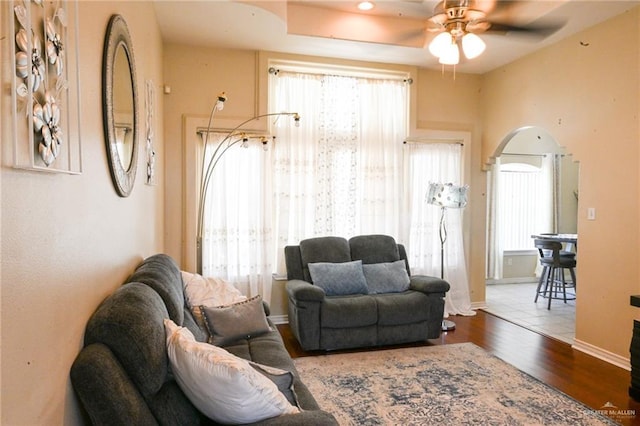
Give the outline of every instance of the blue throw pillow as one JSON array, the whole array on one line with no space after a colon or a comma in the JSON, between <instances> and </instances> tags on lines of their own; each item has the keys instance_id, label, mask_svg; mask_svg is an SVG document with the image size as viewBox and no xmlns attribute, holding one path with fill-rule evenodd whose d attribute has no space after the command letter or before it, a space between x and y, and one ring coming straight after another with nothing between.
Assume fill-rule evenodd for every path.
<instances>
[{"instance_id":1,"label":"blue throw pillow","mask_svg":"<svg viewBox=\"0 0 640 426\"><path fill-rule=\"evenodd\" d=\"M308 264L310 274L314 285L322 288L328 296L360 294L367 294L368 290L366 280L363 271L362 260L339 263L329 263L321 262Z\"/></svg>"},{"instance_id":2,"label":"blue throw pillow","mask_svg":"<svg viewBox=\"0 0 640 426\"><path fill-rule=\"evenodd\" d=\"M369 294L391 293L398 292L403 292L409 289L410 279L406 269L405 260L398 260L398 261L386 263L368 264L363 265L363 270L367 285Z\"/></svg>"}]
</instances>

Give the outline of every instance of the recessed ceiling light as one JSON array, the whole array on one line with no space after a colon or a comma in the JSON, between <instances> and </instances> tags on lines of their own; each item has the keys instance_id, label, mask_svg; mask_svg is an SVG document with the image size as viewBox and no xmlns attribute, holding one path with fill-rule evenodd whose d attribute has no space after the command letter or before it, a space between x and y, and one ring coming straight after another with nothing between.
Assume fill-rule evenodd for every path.
<instances>
[{"instance_id":1,"label":"recessed ceiling light","mask_svg":"<svg viewBox=\"0 0 640 426\"><path fill-rule=\"evenodd\" d=\"M366 11L370 10L374 8L374 3L370 1L363 1L358 4L358 9L361 10Z\"/></svg>"}]
</instances>

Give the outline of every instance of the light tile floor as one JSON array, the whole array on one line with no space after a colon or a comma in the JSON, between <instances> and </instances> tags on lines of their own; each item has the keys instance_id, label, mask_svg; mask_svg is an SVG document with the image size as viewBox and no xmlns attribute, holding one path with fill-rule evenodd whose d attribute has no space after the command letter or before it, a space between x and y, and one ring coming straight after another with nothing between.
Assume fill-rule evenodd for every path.
<instances>
[{"instance_id":1,"label":"light tile floor","mask_svg":"<svg viewBox=\"0 0 640 426\"><path fill-rule=\"evenodd\" d=\"M547 309L548 299L539 297L538 302L534 304L535 292L537 283L519 283L515 284L491 284L486 286L486 302L487 306L484 310L504 319L540 333L572 344L575 337L575 300L565 303L561 300L552 300L551 309Z\"/></svg>"}]
</instances>

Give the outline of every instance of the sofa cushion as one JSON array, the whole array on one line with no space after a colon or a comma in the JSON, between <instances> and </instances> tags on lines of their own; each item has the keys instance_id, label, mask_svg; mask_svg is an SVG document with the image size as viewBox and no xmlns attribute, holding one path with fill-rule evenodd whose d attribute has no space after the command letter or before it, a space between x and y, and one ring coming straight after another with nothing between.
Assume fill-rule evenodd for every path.
<instances>
[{"instance_id":1,"label":"sofa cushion","mask_svg":"<svg viewBox=\"0 0 640 426\"><path fill-rule=\"evenodd\" d=\"M432 318L433 314L430 311L431 304L427 296L420 292L411 290L401 293L391 293L372 295L377 304L378 325L383 326L409 324L420 322Z\"/></svg>"},{"instance_id":2,"label":"sofa cushion","mask_svg":"<svg viewBox=\"0 0 640 426\"><path fill-rule=\"evenodd\" d=\"M292 372L294 376L295 393L299 408L306 411L313 410L319 410L317 403L309 390L299 378L292 359L284 345L281 335L272 324L274 331L249 339L240 340L224 347L224 349L233 354L240 357L254 362Z\"/></svg>"},{"instance_id":3,"label":"sofa cushion","mask_svg":"<svg viewBox=\"0 0 640 426\"><path fill-rule=\"evenodd\" d=\"M102 343L111 350L140 392L145 397L157 393L167 378L168 372L163 321L168 315L162 298L148 286L138 282L126 284L119 288L99 306L89 320L86 328L84 342L86 346L96 343Z\"/></svg>"},{"instance_id":4,"label":"sofa cushion","mask_svg":"<svg viewBox=\"0 0 640 426\"><path fill-rule=\"evenodd\" d=\"M343 296L327 297L321 307L320 322L321 320L321 327L336 328L349 328L369 326L377 323L378 316L375 299L371 296L367 295L357 295L355 296Z\"/></svg>"},{"instance_id":5,"label":"sofa cushion","mask_svg":"<svg viewBox=\"0 0 640 426\"><path fill-rule=\"evenodd\" d=\"M327 296L336 296L343 295L364 294L368 293L367 283L363 272L362 261L357 261L338 263L311 263L308 265L313 284L323 289Z\"/></svg>"},{"instance_id":6,"label":"sofa cushion","mask_svg":"<svg viewBox=\"0 0 640 426\"><path fill-rule=\"evenodd\" d=\"M363 270L366 280L369 294L401 292L408 290L410 282L409 276L407 272L404 260L399 260L394 262L367 264L363 265Z\"/></svg>"},{"instance_id":7,"label":"sofa cushion","mask_svg":"<svg viewBox=\"0 0 640 426\"><path fill-rule=\"evenodd\" d=\"M363 235L352 237L349 241L352 260L362 260L363 264L369 264L389 262L400 260L398 245L393 237L386 235Z\"/></svg>"},{"instance_id":8,"label":"sofa cushion","mask_svg":"<svg viewBox=\"0 0 640 426\"><path fill-rule=\"evenodd\" d=\"M204 314L206 325L211 336L211 343L219 346L227 344L238 339L249 338L254 335L262 334L270 331L270 327L267 321L262 302L262 297L259 295L247 300L229 305L216 307L206 306L201 306L200 309Z\"/></svg>"},{"instance_id":9,"label":"sofa cushion","mask_svg":"<svg viewBox=\"0 0 640 426\"><path fill-rule=\"evenodd\" d=\"M336 263L352 261L349 243L345 238L339 237L318 237L302 240L299 244L304 280L312 283L312 280L308 268L308 264L320 262Z\"/></svg>"},{"instance_id":10,"label":"sofa cushion","mask_svg":"<svg viewBox=\"0 0 640 426\"><path fill-rule=\"evenodd\" d=\"M147 258L140 264L129 278L127 282L140 282L150 287L160 295L165 304L170 318L178 324L183 324L185 300L181 274L179 269L173 258L165 254L157 254Z\"/></svg>"},{"instance_id":11,"label":"sofa cushion","mask_svg":"<svg viewBox=\"0 0 640 426\"><path fill-rule=\"evenodd\" d=\"M239 340L224 346L224 349L237 356L248 360L254 362L270 366L284 370L295 372L295 366L284 344L282 337L275 327L272 324L273 331L248 339Z\"/></svg>"},{"instance_id":12,"label":"sofa cushion","mask_svg":"<svg viewBox=\"0 0 640 426\"><path fill-rule=\"evenodd\" d=\"M245 423L256 422L281 415L298 413L299 409L290 404L274 383L251 366L249 362L233 355L223 349L206 343L196 342L189 330L178 326L167 318L164 323L165 327L167 348L172 370L180 387L190 400L201 412L214 421L224 423Z\"/></svg>"}]
</instances>

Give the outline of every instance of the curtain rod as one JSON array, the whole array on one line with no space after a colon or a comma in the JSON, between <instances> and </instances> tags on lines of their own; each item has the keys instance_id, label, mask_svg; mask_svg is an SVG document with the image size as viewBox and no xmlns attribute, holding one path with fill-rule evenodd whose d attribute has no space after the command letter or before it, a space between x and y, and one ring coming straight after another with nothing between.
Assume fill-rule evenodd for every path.
<instances>
[{"instance_id":1,"label":"curtain rod","mask_svg":"<svg viewBox=\"0 0 640 426\"><path fill-rule=\"evenodd\" d=\"M369 69L356 69L338 68L332 69L325 65L316 67L304 68L289 68L285 66L280 69L272 66L268 68L268 73L277 76L282 72L296 74L304 74L318 76L334 76L347 77L364 78L393 81L401 81L410 85L414 82L413 78L404 75L404 72L397 73L392 71Z\"/></svg>"},{"instance_id":2,"label":"curtain rod","mask_svg":"<svg viewBox=\"0 0 640 426\"><path fill-rule=\"evenodd\" d=\"M196 134L201 135L208 133L216 133L228 135L231 129L225 129L213 128L209 129L202 127L197 127L196 130ZM265 132L257 129L239 129L234 133L238 135L242 134L253 135L265 134Z\"/></svg>"},{"instance_id":3,"label":"curtain rod","mask_svg":"<svg viewBox=\"0 0 640 426\"><path fill-rule=\"evenodd\" d=\"M464 143L458 141L448 140L430 139L426 138L421 140L409 138L401 142L404 144L447 144L464 146Z\"/></svg>"}]
</instances>

